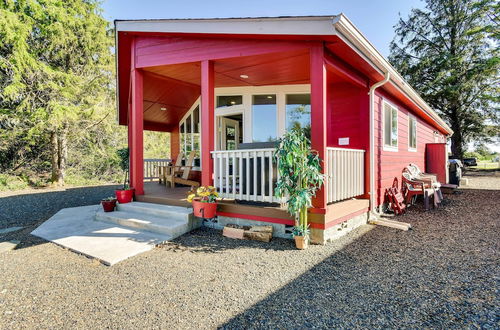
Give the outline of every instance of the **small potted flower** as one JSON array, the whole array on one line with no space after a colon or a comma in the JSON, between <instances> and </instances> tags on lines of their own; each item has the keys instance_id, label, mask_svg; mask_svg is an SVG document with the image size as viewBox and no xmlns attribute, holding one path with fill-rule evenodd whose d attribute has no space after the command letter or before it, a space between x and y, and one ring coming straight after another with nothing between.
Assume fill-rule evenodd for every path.
<instances>
[{"instance_id":1,"label":"small potted flower","mask_svg":"<svg viewBox=\"0 0 500 330\"><path fill-rule=\"evenodd\" d=\"M188 195L187 200L192 203L193 207L193 212L195 216L200 218L209 219L214 218L216 214L218 193L216 191L215 187L211 186L202 186L194 190L190 191Z\"/></svg>"},{"instance_id":2,"label":"small potted flower","mask_svg":"<svg viewBox=\"0 0 500 330\"><path fill-rule=\"evenodd\" d=\"M135 189L130 187L128 183L129 165L129 152L128 148L118 149L117 153L120 160L120 166L123 171L125 176L123 186L123 188L115 190L115 194L117 199L120 204L128 203L132 201L134 195Z\"/></svg>"},{"instance_id":3,"label":"small potted flower","mask_svg":"<svg viewBox=\"0 0 500 330\"><path fill-rule=\"evenodd\" d=\"M117 200L115 197L108 197L106 198L101 200L101 203L103 207L104 212L110 212L114 211L116 206Z\"/></svg>"}]
</instances>

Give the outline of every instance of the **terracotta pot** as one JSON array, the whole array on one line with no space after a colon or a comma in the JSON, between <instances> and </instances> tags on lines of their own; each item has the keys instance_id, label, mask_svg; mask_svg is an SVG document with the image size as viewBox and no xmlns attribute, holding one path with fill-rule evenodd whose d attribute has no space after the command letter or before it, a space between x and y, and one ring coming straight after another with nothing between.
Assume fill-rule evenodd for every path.
<instances>
[{"instance_id":1,"label":"terracotta pot","mask_svg":"<svg viewBox=\"0 0 500 330\"><path fill-rule=\"evenodd\" d=\"M102 200L101 203L103 207L104 212L110 212L114 211L116 206L117 200Z\"/></svg>"},{"instance_id":2,"label":"terracotta pot","mask_svg":"<svg viewBox=\"0 0 500 330\"><path fill-rule=\"evenodd\" d=\"M294 236L294 238L296 246L297 249L301 249L301 250L309 248L308 247L309 237L307 236Z\"/></svg>"},{"instance_id":3,"label":"terracotta pot","mask_svg":"<svg viewBox=\"0 0 500 330\"><path fill-rule=\"evenodd\" d=\"M193 207L193 212L196 217L198 217L208 219L214 218L216 214L217 204L218 203L212 203L202 202L195 200L194 199L192 203Z\"/></svg>"},{"instance_id":4,"label":"terracotta pot","mask_svg":"<svg viewBox=\"0 0 500 330\"><path fill-rule=\"evenodd\" d=\"M128 203L132 201L133 199L135 189L133 188L129 188L131 189L121 190L115 190L115 194L117 199L120 204Z\"/></svg>"}]
</instances>

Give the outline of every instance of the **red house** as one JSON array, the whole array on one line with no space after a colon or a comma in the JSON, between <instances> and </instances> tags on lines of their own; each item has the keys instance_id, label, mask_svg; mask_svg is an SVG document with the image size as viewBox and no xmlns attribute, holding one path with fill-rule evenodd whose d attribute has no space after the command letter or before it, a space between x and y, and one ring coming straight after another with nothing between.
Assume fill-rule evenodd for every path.
<instances>
[{"instance_id":1,"label":"red house","mask_svg":"<svg viewBox=\"0 0 500 330\"><path fill-rule=\"evenodd\" d=\"M185 158L192 151L196 152L191 179L200 181L202 185L214 185L225 199L218 210L219 222L264 222L273 224L279 234L293 224L293 219L275 203L281 202L272 194L277 172L272 161L274 141L293 125L310 126L312 147L319 152L327 180L315 198L310 214L313 241L322 243L344 231L367 221L370 209L374 212L384 201L384 191L409 163L415 163L425 170L426 144L442 143L444 154L446 138L453 132L446 124L402 78L389 63L343 14L333 16L221 19L149 20L124 20L115 22L116 34L118 89L118 124L128 125L131 166L131 184L136 190L136 199L149 202L182 205L186 188L169 188L155 184L144 184L143 130L171 132L171 158L176 159L182 151Z\"/></svg>"}]
</instances>

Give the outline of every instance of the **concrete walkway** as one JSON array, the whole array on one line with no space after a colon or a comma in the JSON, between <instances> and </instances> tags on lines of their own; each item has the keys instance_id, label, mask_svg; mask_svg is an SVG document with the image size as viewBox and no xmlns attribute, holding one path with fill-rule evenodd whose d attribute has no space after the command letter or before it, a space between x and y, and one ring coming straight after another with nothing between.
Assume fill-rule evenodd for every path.
<instances>
[{"instance_id":1,"label":"concrete walkway","mask_svg":"<svg viewBox=\"0 0 500 330\"><path fill-rule=\"evenodd\" d=\"M168 235L157 233L143 232L113 224L95 221L95 213L102 208L99 204L92 206L87 206L63 209L46 221L31 233L31 234L62 246L77 252L97 259L107 265L112 265L118 262L141 253L151 250L158 244L171 239Z\"/></svg>"}]
</instances>

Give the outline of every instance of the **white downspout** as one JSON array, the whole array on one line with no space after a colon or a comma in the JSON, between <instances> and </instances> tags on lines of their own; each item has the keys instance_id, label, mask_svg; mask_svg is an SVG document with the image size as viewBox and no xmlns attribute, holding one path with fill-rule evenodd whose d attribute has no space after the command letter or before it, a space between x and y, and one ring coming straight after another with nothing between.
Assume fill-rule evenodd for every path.
<instances>
[{"instance_id":1,"label":"white downspout","mask_svg":"<svg viewBox=\"0 0 500 330\"><path fill-rule=\"evenodd\" d=\"M388 70L385 74L384 79L372 85L369 91L369 110L370 114L369 118L370 126L370 186L370 219L377 218L378 213L375 208L375 145L374 116L374 102L375 90L386 83L390 80L390 73Z\"/></svg>"}]
</instances>

